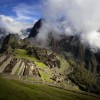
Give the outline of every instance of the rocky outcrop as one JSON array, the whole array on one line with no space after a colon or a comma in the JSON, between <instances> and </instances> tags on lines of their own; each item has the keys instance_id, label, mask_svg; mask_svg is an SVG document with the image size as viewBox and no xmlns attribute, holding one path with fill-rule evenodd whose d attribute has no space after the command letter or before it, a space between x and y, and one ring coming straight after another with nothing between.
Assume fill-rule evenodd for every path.
<instances>
[{"instance_id":1,"label":"rocky outcrop","mask_svg":"<svg viewBox=\"0 0 100 100\"><path fill-rule=\"evenodd\" d=\"M38 33L40 28L41 28L42 24L42 22L45 20L43 19L39 19L35 24L33 28L32 28L30 33L28 37L30 38L34 38Z\"/></svg>"},{"instance_id":2,"label":"rocky outcrop","mask_svg":"<svg viewBox=\"0 0 100 100\"><path fill-rule=\"evenodd\" d=\"M51 48L52 51L58 53L56 54L61 54L67 59L74 59L74 61L83 65L86 69L90 71L94 74L96 74L96 75L100 73L99 69L100 63L100 56L99 56L100 54L98 53L96 53L96 54L92 52L89 48L89 47L84 46L80 41L80 40L79 36L67 36L61 35L60 37L62 38L59 40L53 38L55 37L51 36L49 39L48 45L50 49ZM55 65L51 64L56 62L57 64L57 61L54 61L51 53L51 55L46 55L48 54L43 55L44 52L45 51L41 50L43 53L38 53L38 51L41 51L37 49L36 51L39 59L45 60L45 62L44 62L47 66L51 67L52 66L56 66L56 63ZM42 26L42 21L43 23L44 19L39 19L41 20L38 20L32 29L30 33L29 38L34 37L32 38L36 37L36 34L37 36L39 30Z\"/></svg>"},{"instance_id":3,"label":"rocky outcrop","mask_svg":"<svg viewBox=\"0 0 100 100\"><path fill-rule=\"evenodd\" d=\"M4 37L0 37L0 47L1 49L4 39Z\"/></svg>"},{"instance_id":4,"label":"rocky outcrop","mask_svg":"<svg viewBox=\"0 0 100 100\"><path fill-rule=\"evenodd\" d=\"M80 41L80 40L79 36L66 36L62 35L60 36L61 38L60 40L54 39L54 37L52 36L50 37L48 41L49 41L48 43L49 48L52 48L50 49L54 51L52 52L55 52L59 54L61 54L67 59L74 59L74 61L78 63L83 64L84 67L88 70L95 74L96 74L100 73L98 65L99 67L100 65L100 54L98 53L96 53L96 54L91 51L87 45L87 47L83 45ZM39 19L41 20L38 20L32 29L30 33L29 38L34 37L32 38L36 37L36 34L37 36L39 30L42 26L42 21L43 23L44 19ZM45 56L46 59L47 57L45 64L49 65L47 66L52 65L53 67L52 62L50 56L48 58L47 56L49 55ZM41 53L38 55L41 60ZM43 61L43 57L42 55L42 59ZM47 63L49 62L50 64ZM36 51L38 51L37 49Z\"/></svg>"},{"instance_id":5,"label":"rocky outcrop","mask_svg":"<svg viewBox=\"0 0 100 100\"><path fill-rule=\"evenodd\" d=\"M1 52L11 53L12 51L12 49L14 49L18 46L19 36L16 34L10 34L5 37L7 38L5 38L1 48Z\"/></svg>"},{"instance_id":6,"label":"rocky outcrop","mask_svg":"<svg viewBox=\"0 0 100 100\"><path fill-rule=\"evenodd\" d=\"M95 75L99 74L98 73L98 67L100 63L100 56L97 54L93 53L90 49L85 46L80 42L79 37L75 36L68 36L70 37L65 37L60 41L59 41L58 45L59 43L61 53L65 56L66 59L71 59L75 61L76 63L80 64L85 67L85 68L91 72Z\"/></svg>"}]
</instances>

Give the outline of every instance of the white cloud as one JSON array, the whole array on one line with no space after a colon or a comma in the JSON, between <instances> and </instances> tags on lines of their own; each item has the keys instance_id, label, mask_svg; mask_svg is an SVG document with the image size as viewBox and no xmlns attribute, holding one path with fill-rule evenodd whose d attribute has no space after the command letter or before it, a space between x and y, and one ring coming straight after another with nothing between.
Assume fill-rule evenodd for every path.
<instances>
[{"instance_id":1,"label":"white cloud","mask_svg":"<svg viewBox=\"0 0 100 100\"><path fill-rule=\"evenodd\" d=\"M39 32L43 32L45 33L50 31L50 29L54 31L55 37L58 32L58 34L73 35L81 35L81 41L86 44L87 43L93 48L99 48L100 50L100 36L98 31L100 28L100 0L42 0L42 4L36 5L34 5L20 4L13 8L13 10L16 14L16 17L10 17L2 15L0 15L1 16L0 21L0 27L3 27L7 29L7 31L15 33L20 33L22 28L23 29L24 29L30 26L28 22L27 24L26 21L34 20L36 21L43 13L43 17L49 22L49 25L43 25ZM43 34L43 39L41 38L43 40L47 34L45 34L44 36ZM50 24L50 28L49 27ZM44 26L44 30L43 28Z\"/></svg>"},{"instance_id":2,"label":"white cloud","mask_svg":"<svg viewBox=\"0 0 100 100\"><path fill-rule=\"evenodd\" d=\"M24 30L33 26L33 23L24 22L20 22L16 21L13 17L9 17L4 15L0 15L0 27L1 29L5 29L6 30L6 34L12 33L13 34L18 34L23 37L22 29L23 30Z\"/></svg>"},{"instance_id":3,"label":"white cloud","mask_svg":"<svg viewBox=\"0 0 100 100\"><path fill-rule=\"evenodd\" d=\"M98 51L98 48L100 48L100 33L95 31L91 31L93 32L87 33L82 34L81 41L81 42L85 44L86 46L91 46L91 50L96 51L94 52ZM88 45L87 44L88 42Z\"/></svg>"},{"instance_id":4,"label":"white cloud","mask_svg":"<svg viewBox=\"0 0 100 100\"><path fill-rule=\"evenodd\" d=\"M36 6L38 5L29 5L22 3L13 8L13 10L16 14L17 18L15 19L22 21L33 20L37 20L37 17L40 17L39 9L42 7L40 5Z\"/></svg>"},{"instance_id":5,"label":"white cloud","mask_svg":"<svg viewBox=\"0 0 100 100\"><path fill-rule=\"evenodd\" d=\"M10 16L0 15L0 30L2 29L6 31L6 33L5 31L6 35L10 33L15 34L17 33L18 34L23 38L25 36L26 36L25 30L28 28L29 28L33 27L34 23L38 20L38 18L40 15L40 13L38 12L41 6L39 4L38 6L34 5L29 5L22 3L12 8L12 11L17 15L15 16ZM3 32L1 36L4 34ZM25 34L22 33L24 32Z\"/></svg>"},{"instance_id":6,"label":"white cloud","mask_svg":"<svg viewBox=\"0 0 100 100\"><path fill-rule=\"evenodd\" d=\"M59 27L62 27L62 24L64 27L65 28L62 28L62 31L66 34L68 35L73 34L81 34L82 38L80 39L85 39L81 41L87 41L92 48L99 48L100 50L100 37L99 32L96 32L99 30L100 26L100 0L43 0L44 2L43 1L44 9L43 7L44 12L42 13L44 13L44 17L50 22L54 24L53 26L57 28L56 29L58 28L59 31ZM57 20L63 16L64 18L64 24L63 25L62 22L61 23L60 25L59 22L57 27Z\"/></svg>"}]
</instances>

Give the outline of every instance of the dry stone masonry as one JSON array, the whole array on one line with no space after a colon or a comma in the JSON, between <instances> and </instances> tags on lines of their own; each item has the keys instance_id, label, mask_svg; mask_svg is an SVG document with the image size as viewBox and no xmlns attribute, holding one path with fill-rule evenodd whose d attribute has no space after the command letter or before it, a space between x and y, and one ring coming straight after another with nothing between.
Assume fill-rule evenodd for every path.
<instances>
[{"instance_id":1,"label":"dry stone masonry","mask_svg":"<svg viewBox=\"0 0 100 100\"><path fill-rule=\"evenodd\" d=\"M14 75L19 77L24 76L34 76L41 77L41 76L37 68L36 69L36 65L32 62L26 59L16 58L12 56L8 55L0 55L0 73L12 75Z\"/></svg>"}]
</instances>

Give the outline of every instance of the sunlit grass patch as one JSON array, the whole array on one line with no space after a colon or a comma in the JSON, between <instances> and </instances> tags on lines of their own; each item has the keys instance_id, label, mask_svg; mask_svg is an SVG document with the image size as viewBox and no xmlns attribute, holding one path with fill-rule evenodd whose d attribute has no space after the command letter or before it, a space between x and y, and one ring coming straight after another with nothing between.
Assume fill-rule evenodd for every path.
<instances>
[{"instance_id":1,"label":"sunlit grass patch","mask_svg":"<svg viewBox=\"0 0 100 100\"><path fill-rule=\"evenodd\" d=\"M32 57L28 55L26 50L20 49L18 49L14 52L16 53L16 57L19 58L23 58L33 61L37 61L36 57L32 56Z\"/></svg>"}]
</instances>

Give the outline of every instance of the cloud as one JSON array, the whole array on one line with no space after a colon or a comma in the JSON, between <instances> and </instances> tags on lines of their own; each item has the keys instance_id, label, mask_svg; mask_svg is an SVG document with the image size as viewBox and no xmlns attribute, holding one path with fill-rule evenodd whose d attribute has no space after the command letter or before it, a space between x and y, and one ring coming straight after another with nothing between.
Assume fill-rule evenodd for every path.
<instances>
[{"instance_id":1,"label":"cloud","mask_svg":"<svg viewBox=\"0 0 100 100\"><path fill-rule=\"evenodd\" d=\"M55 35L57 33L55 33L53 28L52 25L51 25L47 22L44 20L42 20L42 25L40 29L37 31L39 32L36 37L36 40L35 41L41 45L43 47L49 46L48 45L49 42L47 41L50 40L50 35Z\"/></svg>"},{"instance_id":2,"label":"cloud","mask_svg":"<svg viewBox=\"0 0 100 100\"><path fill-rule=\"evenodd\" d=\"M0 28L2 32L3 30L4 33L2 34L6 34L6 35L10 33L14 34L18 34L22 37L24 37L24 35L22 31L22 30L26 30L28 28L32 27L34 23L24 22L19 22L14 19L14 18L9 16L9 17L4 15L0 15ZM6 32L4 32L4 31L5 31Z\"/></svg>"},{"instance_id":3,"label":"cloud","mask_svg":"<svg viewBox=\"0 0 100 100\"><path fill-rule=\"evenodd\" d=\"M43 14L44 16L49 22L53 24L54 28L59 30L60 29L62 30L61 34L72 35L76 35L76 34L81 36L81 41L88 41L86 43L92 47L90 48L99 48L100 50L100 33L98 31L100 28L100 0L43 0ZM59 20L62 19L63 17L63 20ZM83 43L85 42L81 42Z\"/></svg>"},{"instance_id":4,"label":"cloud","mask_svg":"<svg viewBox=\"0 0 100 100\"><path fill-rule=\"evenodd\" d=\"M82 38L80 38L81 42L87 45L91 46L92 49L96 49L99 48L100 50L100 31L99 33L100 27L100 0L42 0L40 4L36 5L33 4L29 5L22 3L13 8L12 11L15 12L16 16L10 17L12 16L7 17L9 16L0 15L0 23L1 27L5 28L8 32L22 34L21 30L28 28L31 26L29 22L30 22L33 20L34 22L40 18L40 17L44 17L48 22L48 24L44 24L42 28L39 31L42 35L38 34L39 37L38 38L42 40L46 40L46 36L48 39L48 35L47 33L51 31L52 32L54 37L60 34L63 34L68 36L71 35L78 35ZM42 34L43 33L45 34Z\"/></svg>"},{"instance_id":5,"label":"cloud","mask_svg":"<svg viewBox=\"0 0 100 100\"><path fill-rule=\"evenodd\" d=\"M97 52L99 47L100 50L100 32L93 31L89 33L85 33L83 35L82 33L81 42L87 46L89 46L90 44L91 48L90 49L95 52ZM87 45L87 43L88 43L88 44Z\"/></svg>"},{"instance_id":6,"label":"cloud","mask_svg":"<svg viewBox=\"0 0 100 100\"><path fill-rule=\"evenodd\" d=\"M17 19L16 17L16 19L20 21L28 21L37 20L41 15L41 13L39 11L41 7L40 5L29 5L22 3L20 4L15 7L13 7L13 10L16 14Z\"/></svg>"},{"instance_id":7,"label":"cloud","mask_svg":"<svg viewBox=\"0 0 100 100\"><path fill-rule=\"evenodd\" d=\"M34 23L37 21L40 16L39 10L41 6L39 5L32 5L34 4L30 5L22 3L21 3L16 6L12 7L12 11L15 13L15 17L13 14L12 16L0 15L0 30L1 34L0 32L0 37L3 36L4 36L10 33L15 34L19 34L22 38L26 37L29 33L28 31L27 33L27 29L31 28L32 26L33 28Z\"/></svg>"}]
</instances>

